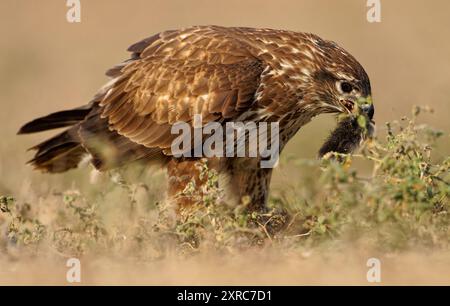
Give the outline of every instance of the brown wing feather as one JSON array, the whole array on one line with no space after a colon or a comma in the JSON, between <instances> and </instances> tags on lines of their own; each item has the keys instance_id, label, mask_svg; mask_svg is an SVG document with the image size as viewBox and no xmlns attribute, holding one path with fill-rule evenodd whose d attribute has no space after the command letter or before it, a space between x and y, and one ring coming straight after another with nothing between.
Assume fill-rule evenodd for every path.
<instances>
[{"instance_id":1,"label":"brown wing feather","mask_svg":"<svg viewBox=\"0 0 450 306\"><path fill-rule=\"evenodd\" d=\"M254 95L259 85L260 77L264 68L262 63L248 52L239 40L229 37L227 33L210 33L211 29L205 28L193 28L186 30L162 32L130 47L136 60L129 62L120 69L120 75L114 70L114 75L117 79L100 103L102 118L106 118L111 128L132 141L148 147L168 148L176 135L170 135L171 125L178 121L192 122L194 114L202 114L204 124L213 120L228 119L238 115L248 109L254 101Z\"/></svg>"}]
</instances>

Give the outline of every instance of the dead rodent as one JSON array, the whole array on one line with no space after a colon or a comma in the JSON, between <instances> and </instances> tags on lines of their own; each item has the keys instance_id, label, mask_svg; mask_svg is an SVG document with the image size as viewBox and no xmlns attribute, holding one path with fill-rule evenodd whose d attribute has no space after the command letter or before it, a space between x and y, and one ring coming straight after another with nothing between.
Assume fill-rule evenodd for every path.
<instances>
[{"instance_id":1,"label":"dead rodent","mask_svg":"<svg viewBox=\"0 0 450 306\"><path fill-rule=\"evenodd\" d=\"M373 134L373 122L367 121L368 123L366 128L363 128L358 121L357 117L353 116L349 116L341 120L340 120L336 128L330 135L322 146L319 151L319 157L322 157L326 154L330 152L342 153L346 154L354 152L365 138Z\"/></svg>"}]
</instances>

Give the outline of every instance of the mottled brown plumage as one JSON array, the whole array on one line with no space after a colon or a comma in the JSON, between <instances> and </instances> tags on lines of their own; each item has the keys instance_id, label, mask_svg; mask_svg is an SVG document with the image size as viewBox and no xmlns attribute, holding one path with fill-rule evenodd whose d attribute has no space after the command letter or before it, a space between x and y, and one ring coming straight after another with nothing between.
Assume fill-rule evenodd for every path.
<instances>
[{"instance_id":1,"label":"mottled brown plumage","mask_svg":"<svg viewBox=\"0 0 450 306\"><path fill-rule=\"evenodd\" d=\"M267 200L272 169L261 169L257 158L242 158L178 159L172 157L170 146L176 135L171 134L170 129L175 122L182 121L192 124L194 114L202 114L203 124L213 121L224 123L228 121L280 122L280 150L292 136L315 116L321 113L351 113L360 107L355 101L370 96L371 92L368 76L360 64L351 55L334 43L310 34L268 29L230 28L215 26L198 26L185 29L162 32L136 43L128 49L132 54L130 59L106 72L112 81L105 85L88 105L78 109L56 113L33 121L23 127L19 133L26 133L64 126L71 126L67 131L35 147L37 154L31 162L37 169L50 172L62 172L76 167L84 151L91 154L96 168L105 170L124 165L136 160L155 161L168 167L169 179L169 197L173 198L194 179L201 189L202 181L197 170L199 161L220 172L220 184L225 188L230 201L238 202L248 194L254 207L263 207ZM371 110L373 116L373 106L364 106ZM190 203L185 198L181 204Z\"/></svg>"}]
</instances>

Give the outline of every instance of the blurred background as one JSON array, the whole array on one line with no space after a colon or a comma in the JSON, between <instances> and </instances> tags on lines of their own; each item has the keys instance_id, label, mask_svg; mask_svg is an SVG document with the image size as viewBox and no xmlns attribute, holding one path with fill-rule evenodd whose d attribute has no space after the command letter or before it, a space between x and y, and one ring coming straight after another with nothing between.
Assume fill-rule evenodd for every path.
<instances>
[{"instance_id":1,"label":"blurred background","mask_svg":"<svg viewBox=\"0 0 450 306\"><path fill-rule=\"evenodd\" d=\"M337 42L357 58L365 68L371 79L379 137L383 137L386 122L410 116L413 105L430 105L436 112L422 116L421 120L445 131L444 140L437 152L440 157L449 156L450 106L450 2L446 0L427 1L423 0L381 0L381 23L369 23L366 18L367 11L366 0L232 0L222 1L198 0L81 0L81 23L68 23L66 19L66 0L0 0L0 194L13 195L24 201L42 204L52 192L72 187L80 188L88 182L88 170L78 170L62 175L50 175L33 172L25 163L32 155L25 150L54 132L17 137L16 133L20 126L31 119L48 113L81 105L87 102L106 81L105 71L128 57L127 47L141 39L161 31L196 25L212 24L230 26L264 27L309 32ZM335 123L332 115L317 118L300 132L289 144L283 154L285 158L275 172L273 192L285 188L295 188L295 181L302 173L288 163L286 157L315 158L319 147ZM212 275L224 275L215 282L237 278L229 273L242 273L239 262L234 263L236 269L212 269L199 272L197 268L205 266L201 260L188 268L182 261L179 265L168 264L173 277L164 278L162 283L180 282L179 273L195 271L192 278L183 278L185 283L210 283ZM329 279L330 275L322 263L299 262L305 272L303 282ZM261 275L260 281L267 284L277 279L285 283L298 283L298 274L289 279L283 277L300 266L297 260L285 269ZM47 275L39 270L39 265L32 265L16 276L31 274L39 281ZM158 176L150 186L155 194L161 194L163 181ZM365 272L358 271L352 281L360 282ZM251 282L254 271L250 271L248 277L241 276L240 281ZM341 268L335 275L343 275L342 266L338 261L335 266ZM363 261L360 268L366 269Z\"/></svg>"}]
</instances>

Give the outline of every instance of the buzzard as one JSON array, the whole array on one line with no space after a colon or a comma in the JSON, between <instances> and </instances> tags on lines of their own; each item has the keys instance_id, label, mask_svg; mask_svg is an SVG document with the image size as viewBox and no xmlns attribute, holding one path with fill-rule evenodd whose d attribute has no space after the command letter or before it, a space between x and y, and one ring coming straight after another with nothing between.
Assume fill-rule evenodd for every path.
<instances>
[{"instance_id":1,"label":"buzzard","mask_svg":"<svg viewBox=\"0 0 450 306\"><path fill-rule=\"evenodd\" d=\"M33 147L37 152L30 162L35 168L46 172L57 173L76 168L83 156L89 154L94 166L101 171L123 166L135 161L155 162L168 169L168 197L179 205L191 205L195 199L180 195L190 183L200 190L206 181L202 171L204 165L219 172L219 184L226 192L229 201L240 202L245 196L253 209L266 207L272 168L260 168L259 158L232 157L190 158L173 156L170 146L176 136L171 133L172 126L180 121L192 124L194 115L202 115L202 125L211 122L275 122L279 124L279 147L280 151L302 126L321 113L343 113L348 115L320 150L320 156L330 151L351 152L365 137L366 127L357 124L357 116L367 118L367 126L371 127L374 109L370 99L371 89L368 75L355 58L337 44L312 34L280 30L213 26L196 26L184 29L165 31L147 38L129 47L130 58L106 72L110 80L88 104L74 109L57 112L31 121L20 128L19 135L64 127L63 132Z\"/></svg>"}]
</instances>

